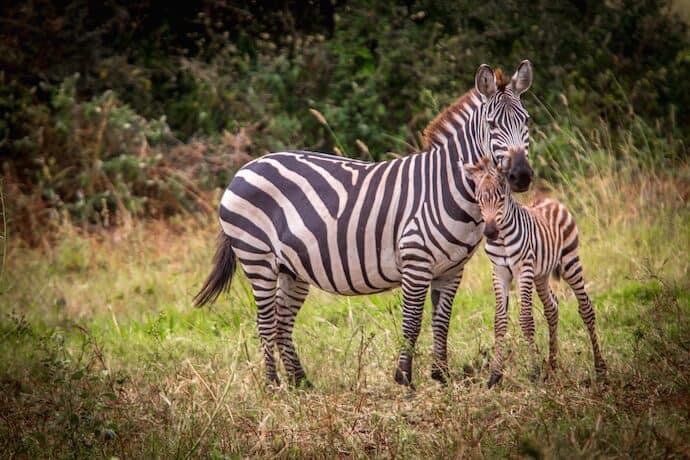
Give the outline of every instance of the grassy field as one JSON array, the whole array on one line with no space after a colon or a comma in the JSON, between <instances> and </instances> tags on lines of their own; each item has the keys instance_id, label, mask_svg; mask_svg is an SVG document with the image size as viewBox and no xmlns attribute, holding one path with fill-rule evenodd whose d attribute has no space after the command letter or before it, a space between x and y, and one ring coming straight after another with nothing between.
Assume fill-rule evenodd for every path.
<instances>
[{"instance_id":1,"label":"grassy field","mask_svg":"<svg viewBox=\"0 0 690 460\"><path fill-rule=\"evenodd\" d=\"M602 349L610 370L607 386L594 381L589 341L573 296L562 283L555 290L561 300L560 369L546 381L533 384L527 378L527 353L517 325L516 298L512 296L506 377L495 390L485 389L493 339L493 300L488 259L481 252L471 261L455 302L449 345L454 382L443 388L429 378L431 346L428 306L417 352L414 396L393 383L393 371L401 342L399 293L347 298L312 291L298 318L294 338L314 389L265 388L251 293L239 272L228 295L211 308L195 311L190 300L209 271L217 225L214 220L190 217L171 222L147 222L89 235L67 226L42 248L32 249L10 235L0 289L0 449L3 457L233 458L238 457L380 457L689 458L690 454L690 169L686 163L668 170L618 162L610 153L600 171L564 176L557 187L541 183L570 206L578 221L589 291L594 300ZM535 309L540 357L546 358L547 328L539 303Z\"/></svg>"}]
</instances>

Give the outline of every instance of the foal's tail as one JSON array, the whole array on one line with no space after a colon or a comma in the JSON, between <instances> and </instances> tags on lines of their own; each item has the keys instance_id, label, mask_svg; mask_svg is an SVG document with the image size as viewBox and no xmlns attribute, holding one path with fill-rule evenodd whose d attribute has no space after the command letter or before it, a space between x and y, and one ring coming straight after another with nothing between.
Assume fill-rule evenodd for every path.
<instances>
[{"instance_id":1,"label":"foal's tail","mask_svg":"<svg viewBox=\"0 0 690 460\"><path fill-rule=\"evenodd\" d=\"M206 304L214 302L222 292L228 290L236 267L236 256L231 246L229 238L222 230L218 237L217 249L213 259L214 266L212 270L201 289L194 298L195 307L201 307Z\"/></svg>"}]
</instances>

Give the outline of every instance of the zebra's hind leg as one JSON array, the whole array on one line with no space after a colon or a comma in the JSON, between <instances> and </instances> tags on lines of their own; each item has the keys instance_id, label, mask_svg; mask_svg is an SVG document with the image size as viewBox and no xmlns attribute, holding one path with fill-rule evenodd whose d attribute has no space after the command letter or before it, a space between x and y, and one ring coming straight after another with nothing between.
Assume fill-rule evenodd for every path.
<instances>
[{"instance_id":1,"label":"zebra's hind leg","mask_svg":"<svg viewBox=\"0 0 690 460\"><path fill-rule=\"evenodd\" d=\"M551 370L555 369L557 365L558 343L557 333L559 316L558 302L549 285L549 281L548 276L536 280L536 289L540 299L544 307L544 312L549 328L549 350L548 365Z\"/></svg>"},{"instance_id":2,"label":"zebra's hind leg","mask_svg":"<svg viewBox=\"0 0 690 460\"><path fill-rule=\"evenodd\" d=\"M600 377L605 379L607 367L600 351L595 324L595 313L590 299L585 290L585 284L582 267L578 255L563 265L566 268L562 278L568 283L575 294L578 301L578 311L589 332L594 358L595 370Z\"/></svg>"},{"instance_id":3,"label":"zebra's hind leg","mask_svg":"<svg viewBox=\"0 0 690 460\"><path fill-rule=\"evenodd\" d=\"M496 301L494 328L495 335L494 354L491 369L491 374L487 385L490 389L501 380L503 373L503 347L508 325L508 308L510 284L512 280L512 275L509 268L504 266L494 266L493 277L493 284Z\"/></svg>"},{"instance_id":4,"label":"zebra's hind leg","mask_svg":"<svg viewBox=\"0 0 690 460\"><path fill-rule=\"evenodd\" d=\"M309 283L299 279L290 273L281 273L278 280L278 292L276 301L277 321L277 341L281 358L291 384L305 388L311 387L311 383L308 381L294 346L292 334L296 317L309 291Z\"/></svg>"},{"instance_id":5,"label":"zebra's hind leg","mask_svg":"<svg viewBox=\"0 0 690 460\"><path fill-rule=\"evenodd\" d=\"M412 379L412 364L414 348L420 331L422 318L423 308L427 290L431 280L430 270L421 264L417 257L411 260L421 265L403 267L402 287L403 295L403 318L402 331L405 342L401 351L398 364L395 373L395 379L396 383L413 388Z\"/></svg>"},{"instance_id":6,"label":"zebra's hind leg","mask_svg":"<svg viewBox=\"0 0 690 460\"><path fill-rule=\"evenodd\" d=\"M242 261L244 271L251 285L257 309L257 326L264 357L266 377L269 384L279 385L280 383L277 373L275 358L277 323L275 304L277 289L277 275L269 263L262 261Z\"/></svg>"},{"instance_id":7,"label":"zebra's hind leg","mask_svg":"<svg viewBox=\"0 0 690 460\"><path fill-rule=\"evenodd\" d=\"M431 287L433 344L433 352L434 360L432 364L431 378L445 385L450 377L447 359L447 342L448 330L452 312L453 301L462 277L462 268L457 275L449 280L433 280Z\"/></svg>"}]
</instances>

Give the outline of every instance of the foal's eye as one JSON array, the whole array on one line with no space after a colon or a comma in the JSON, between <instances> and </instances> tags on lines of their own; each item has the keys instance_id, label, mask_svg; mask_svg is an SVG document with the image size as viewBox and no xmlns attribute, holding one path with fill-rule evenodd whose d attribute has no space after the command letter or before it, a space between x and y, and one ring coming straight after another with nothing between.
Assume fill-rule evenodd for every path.
<instances>
[{"instance_id":1,"label":"foal's eye","mask_svg":"<svg viewBox=\"0 0 690 460\"><path fill-rule=\"evenodd\" d=\"M497 126L497 124L495 120L493 119L488 119L487 121L490 128L491 129L495 129Z\"/></svg>"}]
</instances>

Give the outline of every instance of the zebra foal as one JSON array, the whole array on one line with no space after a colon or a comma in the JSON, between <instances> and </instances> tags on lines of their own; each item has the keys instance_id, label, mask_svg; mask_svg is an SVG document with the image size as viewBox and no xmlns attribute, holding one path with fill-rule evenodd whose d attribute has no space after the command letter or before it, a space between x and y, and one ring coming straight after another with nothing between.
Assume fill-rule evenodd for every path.
<instances>
[{"instance_id":1,"label":"zebra foal","mask_svg":"<svg viewBox=\"0 0 690 460\"><path fill-rule=\"evenodd\" d=\"M510 158L495 167L488 158L482 158L474 165L466 164L464 170L475 183L475 193L485 225L484 234L487 239L485 250L493 265L493 283L496 299L495 324L495 348L490 378L488 382L489 389L501 380L503 368L503 345L508 323L508 298L511 282L516 277L520 295L520 325L529 347L533 380L538 374L532 310L532 294L535 287L544 309L549 328L549 368L555 368L558 349L557 338L558 314L558 302L549 285L549 275L554 274L563 278L574 292L579 304L579 312L589 332L594 358L595 369L600 376L606 372L606 366L600 352L595 326L595 313L590 299L586 292L582 266L578 254L578 231L572 215L561 203L552 199L541 199L528 206L522 206L513 199L506 177L509 173Z\"/></svg>"}]
</instances>

